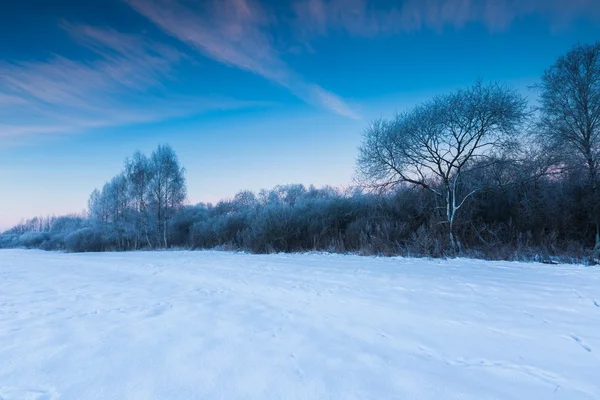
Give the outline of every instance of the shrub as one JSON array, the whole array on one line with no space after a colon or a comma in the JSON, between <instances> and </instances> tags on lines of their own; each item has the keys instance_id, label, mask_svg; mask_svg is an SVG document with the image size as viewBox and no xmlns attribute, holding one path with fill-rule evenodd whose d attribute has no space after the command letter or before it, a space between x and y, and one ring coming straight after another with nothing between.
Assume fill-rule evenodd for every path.
<instances>
[{"instance_id":1,"label":"shrub","mask_svg":"<svg viewBox=\"0 0 600 400\"><path fill-rule=\"evenodd\" d=\"M68 235L65 240L65 246L68 251L75 252L98 252L103 250L105 245L101 233L91 228L82 228Z\"/></svg>"}]
</instances>

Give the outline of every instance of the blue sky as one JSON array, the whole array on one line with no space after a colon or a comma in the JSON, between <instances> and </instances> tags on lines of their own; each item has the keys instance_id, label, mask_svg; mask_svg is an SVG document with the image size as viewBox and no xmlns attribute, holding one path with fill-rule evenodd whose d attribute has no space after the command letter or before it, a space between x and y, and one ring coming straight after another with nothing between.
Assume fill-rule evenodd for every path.
<instances>
[{"instance_id":1,"label":"blue sky","mask_svg":"<svg viewBox=\"0 0 600 400\"><path fill-rule=\"evenodd\" d=\"M256 190L284 183L347 185L352 181L354 163L361 134L370 119L389 115L435 95L473 82L478 78L509 83L533 100L536 94L527 89L556 58L574 45L600 39L600 1L592 0L286 0L112 0L83 2L76 0L4 0L0 5L0 159L0 229L35 215L60 214L84 210L89 193L121 170L123 160L137 149L150 152L160 143L171 143L187 170L189 203L232 197L240 189Z\"/></svg>"}]
</instances>

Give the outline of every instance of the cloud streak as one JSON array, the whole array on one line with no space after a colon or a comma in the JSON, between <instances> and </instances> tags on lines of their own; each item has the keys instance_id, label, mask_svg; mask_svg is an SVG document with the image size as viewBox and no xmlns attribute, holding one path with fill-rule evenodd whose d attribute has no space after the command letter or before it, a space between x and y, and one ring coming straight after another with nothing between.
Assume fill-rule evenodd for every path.
<instances>
[{"instance_id":1,"label":"cloud streak","mask_svg":"<svg viewBox=\"0 0 600 400\"><path fill-rule=\"evenodd\" d=\"M236 108L252 106L254 103L224 99L170 95L164 87L165 83L172 81L178 64L186 57L176 49L149 40L145 37L122 33L111 29L63 23L62 28L78 43L89 51L89 58L74 60L57 54L44 61L0 62L0 126L0 144L21 140L25 136L79 132L95 128L152 122L189 115L211 110Z\"/></svg>"},{"instance_id":2,"label":"cloud streak","mask_svg":"<svg viewBox=\"0 0 600 400\"><path fill-rule=\"evenodd\" d=\"M378 35L388 35L425 29L441 30L446 27L461 28L470 23L482 24L492 31L500 31L505 29L516 19L534 14L548 18L554 26L565 25L580 17L600 19L600 1L594 0L411 0L392 2L360 0L295 0L293 4L296 31L307 41L310 37L325 35L332 31L343 31L353 36L371 37Z\"/></svg>"},{"instance_id":3,"label":"cloud streak","mask_svg":"<svg viewBox=\"0 0 600 400\"><path fill-rule=\"evenodd\" d=\"M137 11L146 17L170 35L195 48L206 56L224 64L254 73L287 89L297 97L311 104L322 107L340 115L351 118L359 118L356 114L342 98L313 83L308 82L284 62L273 44L270 28L274 22L274 17L270 15L257 3L250 0L214 0L196 3L191 7L179 2L166 0L129 0L128 3Z\"/></svg>"},{"instance_id":4,"label":"cloud streak","mask_svg":"<svg viewBox=\"0 0 600 400\"><path fill-rule=\"evenodd\" d=\"M293 0L277 2L277 13L272 3L256 0L124 0L136 11L151 21L169 35L193 47L207 57L229 66L251 72L283 87L304 101L350 118L358 118L354 110L339 96L307 80L291 68L283 59L277 45L287 41L287 49L311 49L311 40L320 36L325 36L332 32L344 32L351 36L369 37L400 34L424 29L441 30L447 27L461 28L469 24L482 24L492 31L503 31L516 19L533 14L549 17L554 25L564 24L578 17L600 18L600 2L596 0L401 0ZM285 36L288 24L291 28L291 35Z\"/></svg>"},{"instance_id":5,"label":"cloud streak","mask_svg":"<svg viewBox=\"0 0 600 400\"><path fill-rule=\"evenodd\" d=\"M579 18L600 20L600 0L292 0L268 3L258 0L122 0L134 10L177 41L172 47L143 35L124 33L115 29L63 22L60 26L85 53L75 58L57 54L43 60L0 60L0 145L15 137L87 131L92 128L152 122L219 109L243 108L262 104L201 96L185 97L176 94L183 65L189 61L190 48L219 63L255 74L286 89L300 100L345 117L359 118L352 107L342 98L304 77L285 61L285 53L311 48L311 40L341 31L349 36L370 37L400 34L424 29L441 30L448 27L459 28L472 24L481 24L493 32L505 30L516 20L533 15L548 19L554 27L563 26Z\"/></svg>"}]
</instances>

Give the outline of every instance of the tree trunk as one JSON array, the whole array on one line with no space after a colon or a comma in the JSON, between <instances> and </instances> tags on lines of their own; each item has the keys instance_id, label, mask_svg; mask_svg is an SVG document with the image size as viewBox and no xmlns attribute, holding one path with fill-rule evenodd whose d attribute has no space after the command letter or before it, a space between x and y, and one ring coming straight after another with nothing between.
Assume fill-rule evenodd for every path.
<instances>
[{"instance_id":1,"label":"tree trunk","mask_svg":"<svg viewBox=\"0 0 600 400\"><path fill-rule=\"evenodd\" d=\"M161 219L162 221L161 205L159 201L158 208L157 219L156 224L157 222L156 229L157 227L156 238L156 244L160 249L161 243Z\"/></svg>"},{"instance_id":2,"label":"tree trunk","mask_svg":"<svg viewBox=\"0 0 600 400\"><path fill-rule=\"evenodd\" d=\"M460 241L457 237L454 232L453 223L453 221L449 221L449 239L454 251L458 252L456 253L461 253L462 249L462 246Z\"/></svg>"},{"instance_id":3,"label":"tree trunk","mask_svg":"<svg viewBox=\"0 0 600 400\"><path fill-rule=\"evenodd\" d=\"M455 186L451 187L447 187L446 206L446 214L448 223L449 231L449 236L450 242L452 247L455 252L460 253L461 251L461 244L454 232L454 221L457 209L456 204L456 197Z\"/></svg>"},{"instance_id":4,"label":"tree trunk","mask_svg":"<svg viewBox=\"0 0 600 400\"><path fill-rule=\"evenodd\" d=\"M147 243L148 243L149 248L152 248L153 247L150 240L149 241L149 236L147 228L146 227L146 232L145 234Z\"/></svg>"},{"instance_id":5,"label":"tree trunk","mask_svg":"<svg viewBox=\"0 0 600 400\"><path fill-rule=\"evenodd\" d=\"M166 249L168 247L167 238L167 221L166 216L165 214L164 223L164 231L163 229L164 245Z\"/></svg>"}]
</instances>

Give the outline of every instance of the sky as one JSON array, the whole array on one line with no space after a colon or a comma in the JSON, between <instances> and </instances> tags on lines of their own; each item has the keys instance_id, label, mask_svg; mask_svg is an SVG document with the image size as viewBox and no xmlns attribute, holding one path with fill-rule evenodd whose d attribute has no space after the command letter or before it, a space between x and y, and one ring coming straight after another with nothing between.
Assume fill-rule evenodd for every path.
<instances>
[{"instance_id":1,"label":"sky","mask_svg":"<svg viewBox=\"0 0 600 400\"><path fill-rule=\"evenodd\" d=\"M356 155L363 130L373 118L387 117L436 95L473 83L477 79L507 83L535 102L536 92L530 89L553 62L577 43L591 43L600 38L600 1L596 0L89 0L2 0L0 8L0 229L6 229L26 217L83 212L92 189L100 187L121 170L124 159L138 149L149 154L160 143L170 143L187 171L188 203L215 202L245 189L254 190L289 183L342 186L352 184Z\"/></svg>"}]
</instances>

